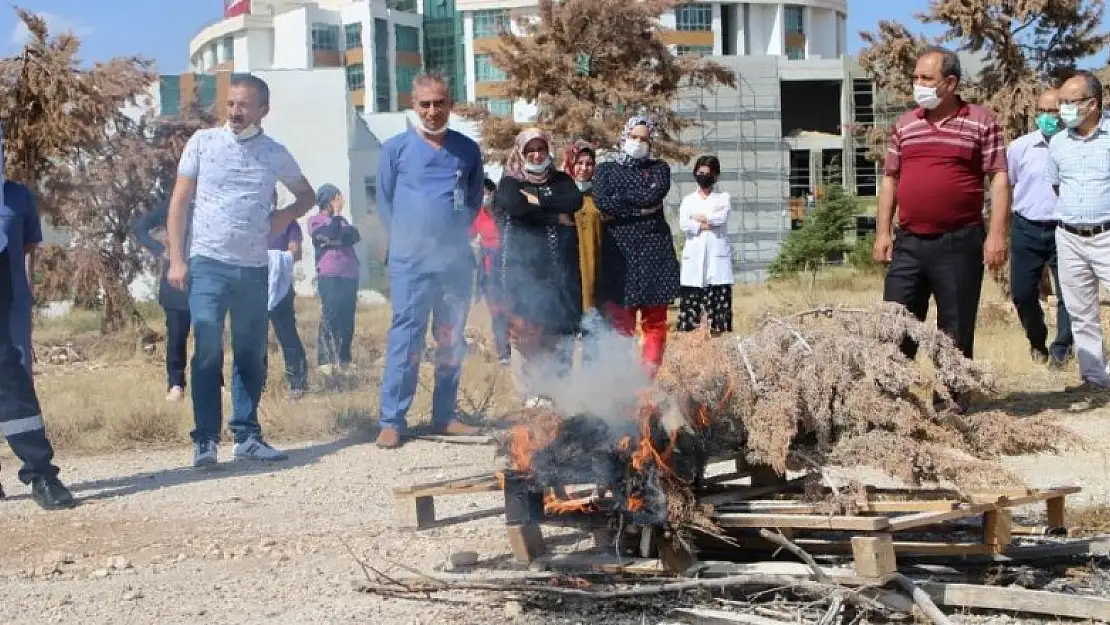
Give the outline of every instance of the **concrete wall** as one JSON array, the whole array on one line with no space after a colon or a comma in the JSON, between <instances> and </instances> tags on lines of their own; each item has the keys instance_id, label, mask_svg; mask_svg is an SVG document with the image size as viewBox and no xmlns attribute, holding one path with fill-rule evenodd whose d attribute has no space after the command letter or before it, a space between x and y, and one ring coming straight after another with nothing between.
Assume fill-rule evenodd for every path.
<instances>
[{"instance_id":1,"label":"concrete wall","mask_svg":"<svg viewBox=\"0 0 1110 625\"><path fill-rule=\"evenodd\" d=\"M786 148L781 133L780 83L777 58L771 57L714 57L738 75L736 89L720 89L715 92L685 92L678 103L679 111L704 124L687 130L683 138L703 153L715 154L721 160L722 170L718 188L731 194L733 211L728 224L728 232L733 241L733 259L737 282L758 282L765 279L767 266L775 257L789 230L786 200L788 189ZM668 208L675 216L682 197L696 190L691 163L674 168L672 191L667 200Z\"/></svg>"}]
</instances>

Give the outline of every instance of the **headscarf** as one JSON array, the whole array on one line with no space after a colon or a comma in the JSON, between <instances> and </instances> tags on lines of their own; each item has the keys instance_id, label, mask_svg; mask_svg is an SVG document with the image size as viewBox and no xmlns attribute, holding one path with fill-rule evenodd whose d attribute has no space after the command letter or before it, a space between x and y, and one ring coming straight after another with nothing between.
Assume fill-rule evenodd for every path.
<instances>
[{"instance_id":1,"label":"headscarf","mask_svg":"<svg viewBox=\"0 0 1110 625\"><path fill-rule=\"evenodd\" d=\"M334 184L326 183L319 187L316 193L316 204L322 211L328 208L335 197L341 193L339 189Z\"/></svg>"},{"instance_id":2,"label":"headscarf","mask_svg":"<svg viewBox=\"0 0 1110 625\"><path fill-rule=\"evenodd\" d=\"M504 173L517 180L533 184L542 184L546 182L552 170L550 166L542 173L534 174L525 170L524 148L530 142L536 139L542 139L550 153L550 141L547 135L541 129L532 127L525 129L517 135L514 144L514 148L508 157L504 169Z\"/></svg>"},{"instance_id":3,"label":"headscarf","mask_svg":"<svg viewBox=\"0 0 1110 625\"><path fill-rule=\"evenodd\" d=\"M564 151L561 166L561 170L565 173L573 177L573 168L580 155L584 152L593 153L595 152L593 145L589 142L583 139L578 139L568 146Z\"/></svg>"},{"instance_id":4,"label":"headscarf","mask_svg":"<svg viewBox=\"0 0 1110 625\"><path fill-rule=\"evenodd\" d=\"M624 143L630 136L631 131L637 126L644 125L648 128L649 134L649 138L654 141L656 133L656 128L655 124L649 117L641 115L635 115L628 119L620 135L620 143L619 148L623 147ZM616 156L616 160L622 164L628 164L643 159L634 159L623 151L623 149L618 149ZM644 158L650 158L650 154Z\"/></svg>"}]
</instances>

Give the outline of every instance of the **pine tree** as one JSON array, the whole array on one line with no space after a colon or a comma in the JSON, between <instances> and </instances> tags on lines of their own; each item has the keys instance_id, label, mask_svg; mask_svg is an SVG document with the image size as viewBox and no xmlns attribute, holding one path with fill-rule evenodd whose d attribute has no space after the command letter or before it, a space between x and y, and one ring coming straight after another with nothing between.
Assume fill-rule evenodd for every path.
<instances>
[{"instance_id":1,"label":"pine tree","mask_svg":"<svg viewBox=\"0 0 1110 625\"><path fill-rule=\"evenodd\" d=\"M854 248L846 237L853 225L853 220L860 211L858 199L849 195L841 185L829 185L811 212L807 215L801 228L790 233L769 269L772 278L784 278L802 271L816 272L832 257L842 257Z\"/></svg>"},{"instance_id":2,"label":"pine tree","mask_svg":"<svg viewBox=\"0 0 1110 625\"><path fill-rule=\"evenodd\" d=\"M676 0L540 0L538 21L520 20L521 35L503 31L497 48L491 52L493 64L502 69L506 76L500 97L535 103L540 111L536 125L550 133L556 146L581 138L603 147L614 146L624 123L632 113L648 113L656 119L660 134L654 150L663 158L686 161L695 153L678 139L682 130L695 123L674 111L673 103L681 87L710 89L718 85L735 86L735 74L719 64L693 55L673 56L661 37L660 16L680 3ZM490 161L500 162L522 127L509 118L493 116L483 107L462 107L461 114L482 121L482 139Z\"/></svg>"}]
</instances>

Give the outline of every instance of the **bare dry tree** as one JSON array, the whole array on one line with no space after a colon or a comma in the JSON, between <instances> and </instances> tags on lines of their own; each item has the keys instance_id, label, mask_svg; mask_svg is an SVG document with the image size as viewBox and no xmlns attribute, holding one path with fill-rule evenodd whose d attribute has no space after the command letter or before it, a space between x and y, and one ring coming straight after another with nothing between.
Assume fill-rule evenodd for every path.
<instances>
[{"instance_id":1,"label":"bare dry tree","mask_svg":"<svg viewBox=\"0 0 1110 625\"><path fill-rule=\"evenodd\" d=\"M15 10L31 34L20 55L0 61L0 113L5 135L5 170L9 178L26 184L36 193L42 212L72 239L63 257L56 251L45 269L61 272L57 278L43 277L47 284L71 284L77 293L97 293L93 303L102 309L102 332L112 332L127 326L146 327L127 287L143 267L143 256L131 238L132 221L170 191L173 168L189 134L208 120L191 112L176 120L156 119L150 114L148 90L157 79L150 61L141 57L116 58L84 68L77 56L81 42L70 32L51 37L43 18L22 9Z\"/></svg>"},{"instance_id":2,"label":"bare dry tree","mask_svg":"<svg viewBox=\"0 0 1110 625\"><path fill-rule=\"evenodd\" d=\"M696 123L678 114L672 105L681 87L710 88L720 85L735 86L735 74L721 65L697 56L674 56L662 38L665 29L658 24L661 15L679 4L677 0L540 0L538 21L519 20L520 36L506 30L500 34L498 46L491 52L493 64L503 70L506 76L497 97L536 103L539 112L536 124L550 133L557 147L581 138L603 147L615 146L626 117L635 113L651 114L657 122L660 133L656 151L664 158L686 162L694 153L678 139L682 130ZM462 115L482 121L482 139L490 161L501 162L521 127L511 118L491 115L485 107L460 107Z\"/></svg>"}]
</instances>

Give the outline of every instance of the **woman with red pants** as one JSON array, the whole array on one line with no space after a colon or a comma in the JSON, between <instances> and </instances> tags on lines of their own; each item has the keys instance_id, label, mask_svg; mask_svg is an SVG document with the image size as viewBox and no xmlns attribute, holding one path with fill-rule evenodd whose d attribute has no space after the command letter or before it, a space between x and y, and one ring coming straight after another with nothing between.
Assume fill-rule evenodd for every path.
<instances>
[{"instance_id":1,"label":"woman with red pants","mask_svg":"<svg viewBox=\"0 0 1110 625\"><path fill-rule=\"evenodd\" d=\"M628 120L621 136L620 152L615 160L598 166L592 184L594 200L603 216L604 224L597 291L607 318L617 331L627 336L635 335L638 314L643 338L643 361L649 375L654 375L662 363L666 343L668 306L680 293L680 268L670 227L665 218L663 202L670 189L670 168L666 162L651 157L651 147L655 132L654 123L646 117L636 116Z\"/></svg>"}]
</instances>

